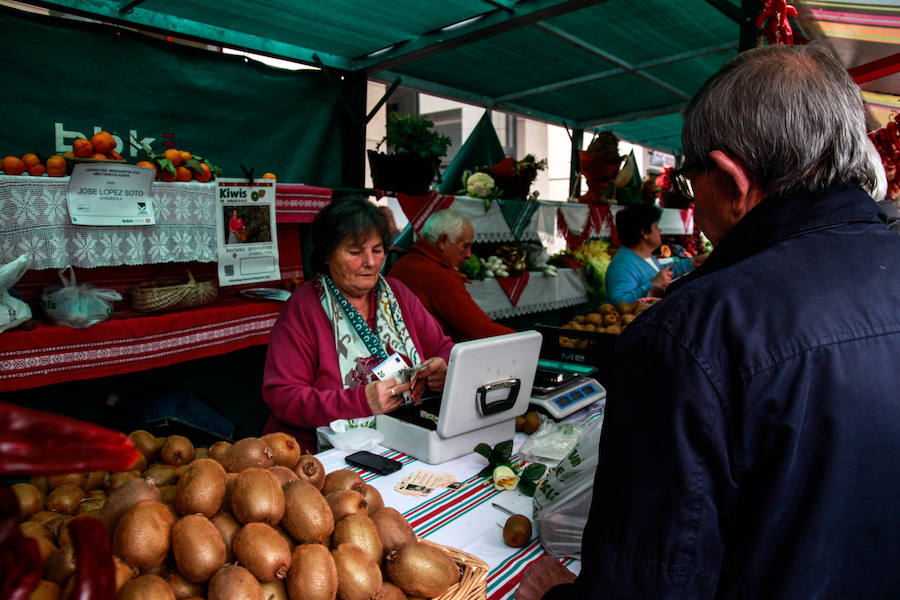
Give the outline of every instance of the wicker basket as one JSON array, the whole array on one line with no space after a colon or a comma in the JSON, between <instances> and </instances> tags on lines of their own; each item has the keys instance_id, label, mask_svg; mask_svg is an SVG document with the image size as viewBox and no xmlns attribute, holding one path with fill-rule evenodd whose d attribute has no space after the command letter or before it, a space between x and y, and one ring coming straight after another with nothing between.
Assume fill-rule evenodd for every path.
<instances>
[{"instance_id":1,"label":"wicker basket","mask_svg":"<svg viewBox=\"0 0 900 600\"><path fill-rule=\"evenodd\" d=\"M419 541L444 550L450 556L451 560L459 566L461 571L461 577L459 582L450 587L448 591L433 600L486 600L487 578L489 571L488 565L483 561L472 555L450 547L441 545L419 538Z\"/></svg>"},{"instance_id":2,"label":"wicker basket","mask_svg":"<svg viewBox=\"0 0 900 600\"><path fill-rule=\"evenodd\" d=\"M197 282L189 269L187 273L188 278L186 282L173 280L155 280L141 283L131 289L130 294L131 305L134 310L140 312L150 312L171 311L201 306L215 301L217 297L217 285L212 281Z\"/></svg>"}]
</instances>

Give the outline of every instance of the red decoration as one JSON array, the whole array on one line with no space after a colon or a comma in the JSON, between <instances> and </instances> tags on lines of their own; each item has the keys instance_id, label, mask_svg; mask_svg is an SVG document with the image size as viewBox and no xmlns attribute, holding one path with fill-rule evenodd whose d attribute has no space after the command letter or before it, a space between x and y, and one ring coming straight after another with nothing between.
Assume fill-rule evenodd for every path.
<instances>
[{"instance_id":1,"label":"red decoration","mask_svg":"<svg viewBox=\"0 0 900 600\"><path fill-rule=\"evenodd\" d=\"M792 27L789 21L789 17L796 17L798 13L796 8L787 3L786 0L762 0L764 6L756 20L755 25L758 30L763 30L766 37L770 44L794 44L794 37Z\"/></svg>"},{"instance_id":2,"label":"red decoration","mask_svg":"<svg viewBox=\"0 0 900 600\"><path fill-rule=\"evenodd\" d=\"M888 182L888 198L893 200L900 198L900 149L900 114L894 114L885 126L868 134L879 153L885 170L886 178Z\"/></svg>"}]
</instances>

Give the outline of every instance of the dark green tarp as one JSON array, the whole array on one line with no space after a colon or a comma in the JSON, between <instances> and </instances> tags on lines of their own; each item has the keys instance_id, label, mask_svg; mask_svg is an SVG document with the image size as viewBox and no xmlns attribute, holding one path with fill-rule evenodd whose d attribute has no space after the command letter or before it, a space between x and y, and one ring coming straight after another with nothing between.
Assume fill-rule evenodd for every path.
<instances>
[{"instance_id":1,"label":"dark green tarp","mask_svg":"<svg viewBox=\"0 0 900 600\"><path fill-rule=\"evenodd\" d=\"M152 148L162 151L165 140L200 155L223 168L225 176L242 177L241 165L254 169L257 176L267 171L277 173L279 180L331 187L347 184L341 172L346 113L320 70L286 71L234 56L191 48L117 28L56 18L37 17L0 7L0 36L3 40L4 88L0 121L0 152L4 156L36 152L44 156L69 150L76 131L88 137L101 128L127 138L134 131L138 139L153 138ZM141 158L122 151L123 156L132 164Z\"/></svg>"}]
</instances>

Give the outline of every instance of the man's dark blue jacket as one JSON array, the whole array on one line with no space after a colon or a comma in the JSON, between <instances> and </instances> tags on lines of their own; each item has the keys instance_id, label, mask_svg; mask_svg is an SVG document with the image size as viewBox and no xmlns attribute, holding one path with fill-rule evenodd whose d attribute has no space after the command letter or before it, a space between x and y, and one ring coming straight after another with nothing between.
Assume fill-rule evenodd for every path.
<instances>
[{"instance_id":1,"label":"man's dark blue jacket","mask_svg":"<svg viewBox=\"0 0 900 600\"><path fill-rule=\"evenodd\" d=\"M545 597L685 599L728 598L790 599L900 598L900 379L900 236L888 230L872 198L856 187L839 186L817 196L803 194L767 199L752 210L726 235L701 268L672 285L666 297L632 323L620 339L607 408L590 517L584 533L581 574L574 585L555 588Z\"/></svg>"}]
</instances>

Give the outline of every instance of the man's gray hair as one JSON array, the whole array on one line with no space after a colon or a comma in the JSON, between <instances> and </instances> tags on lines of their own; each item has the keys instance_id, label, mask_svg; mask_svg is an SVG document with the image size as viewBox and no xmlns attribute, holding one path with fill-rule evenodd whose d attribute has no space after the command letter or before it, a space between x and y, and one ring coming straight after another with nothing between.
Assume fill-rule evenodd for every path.
<instances>
[{"instance_id":1,"label":"man's gray hair","mask_svg":"<svg viewBox=\"0 0 900 600\"><path fill-rule=\"evenodd\" d=\"M470 220L455 209L450 208L435 212L427 219L419 234L422 239L432 243L436 243L442 234L446 234L451 241L455 242L462 234L463 229L466 224L471 224Z\"/></svg>"},{"instance_id":2,"label":"man's gray hair","mask_svg":"<svg viewBox=\"0 0 900 600\"><path fill-rule=\"evenodd\" d=\"M715 165L708 156L712 150L719 150L739 161L748 171L751 180L761 186L766 196L781 195L800 190L820 193L839 181L871 189L875 175L866 156L866 124L861 92L844 67L826 47L814 43L807 45L770 45L746 51L735 57L707 81L684 111L683 145L686 167L709 171Z\"/></svg>"},{"instance_id":3,"label":"man's gray hair","mask_svg":"<svg viewBox=\"0 0 900 600\"><path fill-rule=\"evenodd\" d=\"M871 189L866 188L869 193L876 202L885 199L888 191L888 182L884 166L879 152L872 140L867 138L867 156L875 172L875 179L872 185Z\"/></svg>"}]
</instances>

